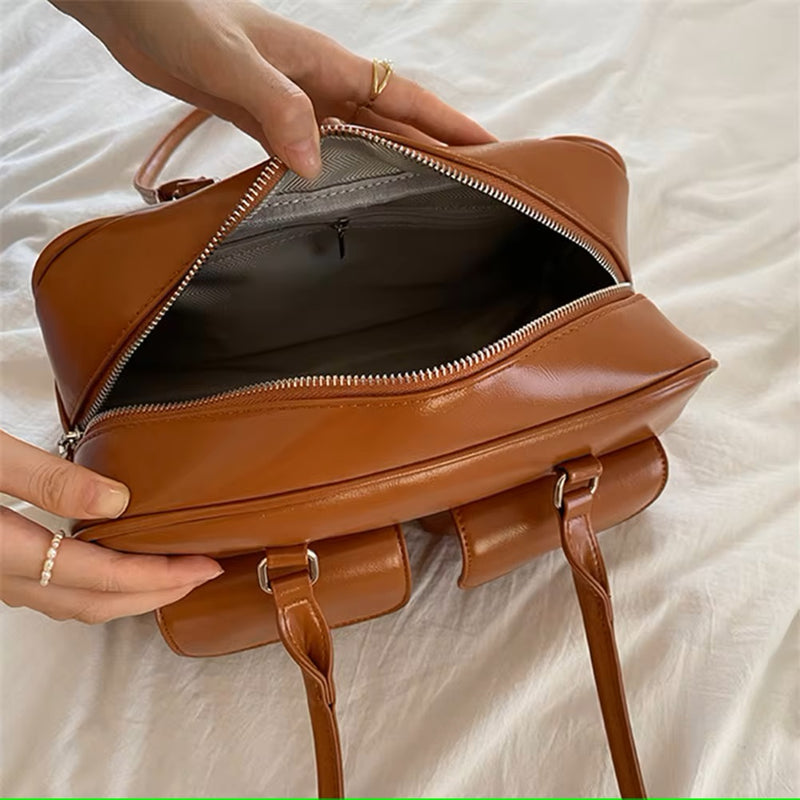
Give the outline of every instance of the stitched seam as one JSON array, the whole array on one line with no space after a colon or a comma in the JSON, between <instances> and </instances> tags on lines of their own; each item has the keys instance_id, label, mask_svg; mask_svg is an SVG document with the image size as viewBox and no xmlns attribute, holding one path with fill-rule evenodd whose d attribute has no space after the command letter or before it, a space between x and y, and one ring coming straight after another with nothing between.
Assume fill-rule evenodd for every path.
<instances>
[{"instance_id":1,"label":"stitched seam","mask_svg":"<svg viewBox=\"0 0 800 800\"><path fill-rule=\"evenodd\" d=\"M331 652L328 639L327 626L322 623L321 616L317 610L315 601L312 593L312 598L306 601L307 608L313 619L318 632L319 637L323 652L323 656L325 663L325 674L330 669L331 661ZM327 684L328 680L327 674L324 675ZM309 591L314 592L311 588L309 583Z\"/></svg>"},{"instance_id":2,"label":"stitched seam","mask_svg":"<svg viewBox=\"0 0 800 800\"><path fill-rule=\"evenodd\" d=\"M646 299L641 295L634 295L593 314L589 318L578 321L536 343L530 343L528 352L516 359L517 366L523 364L561 339L574 334L583 328L614 312L622 310L628 306ZM269 405L268 410L272 412L296 409L383 408L390 408L419 405L429 402L430 398L427 392L425 397L415 397L407 399L380 402L352 400L347 403L336 402L328 403L322 401L314 403L300 402ZM234 416L263 413L264 408L247 408L227 411L193 412L177 411L154 420L148 420L148 424L171 421L177 414L183 419L197 420L202 419L212 421ZM115 425L112 423L92 431L82 439L81 446L102 433L140 426L141 421L131 421ZM472 388L482 382L491 378L494 374L482 376L476 375ZM452 391L452 383L441 388L447 391Z\"/></svg>"},{"instance_id":3,"label":"stitched seam","mask_svg":"<svg viewBox=\"0 0 800 800\"><path fill-rule=\"evenodd\" d=\"M71 230L86 228L86 230L82 232L51 255L46 264L43 262L41 266L37 263L34 267L34 271L32 277L32 288L34 292L38 291L41 285L55 261L74 245L104 225L114 222L120 218L120 214L110 217L106 217L80 224ZM51 245L47 245L46 249Z\"/></svg>"},{"instance_id":4,"label":"stitched seam","mask_svg":"<svg viewBox=\"0 0 800 800\"><path fill-rule=\"evenodd\" d=\"M601 575L605 574L605 570L601 570L600 561L596 539L592 532L591 521L588 513L581 515L581 517L585 522L587 530L587 538L589 545L595 573L594 578L602 585Z\"/></svg>"},{"instance_id":5,"label":"stitched seam","mask_svg":"<svg viewBox=\"0 0 800 800\"><path fill-rule=\"evenodd\" d=\"M661 467L662 478L659 486L653 498L654 499L658 497L665 487L668 479L668 463L665 450L657 437L652 437L651 441L657 452Z\"/></svg>"},{"instance_id":6,"label":"stitched seam","mask_svg":"<svg viewBox=\"0 0 800 800\"><path fill-rule=\"evenodd\" d=\"M399 604L398 604L388 611L382 613L390 613L402 607L408 600L410 596L412 579L406 544L400 524L394 524L394 528L402 563L405 583L405 590L402 598ZM370 618L370 614L363 618L362 619Z\"/></svg>"},{"instance_id":7,"label":"stitched seam","mask_svg":"<svg viewBox=\"0 0 800 800\"><path fill-rule=\"evenodd\" d=\"M306 661L310 664L312 669L316 667L306 651L306 648L302 647L291 624L291 618L287 612L293 608L297 603L284 607L278 609L278 614L283 620L283 625L279 627L279 632L282 628L294 648L302 658L301 660ZM309 669L306 665L305 669Z\"/></svg>"},{"instance_id":8,"label":"stitched seam","mask_svg":"<svg viewBox=\"0 0 800 800\"><path fill-rule=\"evenodd\" d=\"M318 724L312 712L311 722L318 775L320 779L323 773L328 773L328 767L332 761L335 765L336 782L339 783L341 777L339 767L339 754L337 746L336 725L333 705L326 702L324 694L320 686L315 683L312 687L312 691L316 697L317 702L325 709L325 718L322 725Z\"/></svg>"},{"instance_id":9,"label":"stitched seam","mask_svg":"<svg viewBox=\"0 0 800 800\"><path fill-rule=\"evenodd\" d=\"M464 521L462 511L457 507L450 510L456 524L462 546L462 550L465 562L463 571L462 582L466 581L471 576L471 566L473 558L472 548L468 539L468 535Z\"/></svg>"},{"instance_id":10,"label":"stitched seam","mask_svg":"<svg viewBox=\"0 0 800 800\"><path fill-rule=\"evenodd\" d=\"M180 647L178 645L168 627L168 621L163 617L162 608L158 608L154 612L158 625L160 631L170 647L177 653L184 656L189 655Z\"/></svg>"},{"instance_id":11,"label":"stitched seam","mask_svg":"<svg viewBox=\"0 0 800 800\"><path fill-rule=\"evenodd\" d=\"M363 191L366 189L373 189L389 183L396 182L413 178L418 176L412 173L401 173L403 174L388 176L384 178L366 179L354 186L344 189L339 189L327 191L323 190L319 190L304 194L304 196L294 199L277 201L273 203L265 199L259 204L259 208L265 208L270 209L281 206L288 206L305 202L309 199L309 195L315 199L332 197L338 195Z\"/></svg>"},{"instance_id":12,"label":"stitched seam","mask_svg":"<svg viewBox=\"0 0 800 800\"><path fill-rule=\"evenodd\" d=\"M604 597L606 593L582 562L579 555L579 547L576 542L575 530L575 523L588 517L584 514L577 517L569 519L564 529L569 545L569 554L573 555L570 560L570 564L574 571L590 586L598 588ZM595 560L596 554L592 552L592 559Z\"/></svg>"},{"instance_id":13,"label":"stitched seam","mask_svg":"<svg viewBox=\"0 0 800 800\"><path fill-rule=\"evenodd\" d=\"M613 694L619 694L619 704L623 712L621 718L610 714L610 726L614 728L617 734L623 734L626 741L625 750L633 744L625 692L622 684L621 665L616 647L613 627L607 615L604 600L607 600L610 608L611 600L610 595L600 591L594 583L588 581L584 579L584 583L589 589L606 635L598 638L595 644L597 650L602 651L600 657L614 665L616 674L611 679L615 687ZM630 771L630 765L626 763L623 768L629 779L639 782L634 770ZM599 697L599 683L596 675L595 682ZM635 744L630 757L635 758ZM604 722L607 716L603 713ZM585 620L584 625L588 627Z\"/></svg>"},{"instance_id":14,"label":"stitched seam","mask_svg":"<svg viewBox=\"0 0 800 800\"><path fill-rule=\"evenodd\" d=\"M593 581L588 579L580 569L576 571L573 566L573 573L582 583L589 590L602 625L607 637L601 636L597 639L595 645L598 651L602 651L601 657L615 665L617 671L621 669L615 645L615 639L612 625L606 613L606 600L610 611L611 601L611 596ZM621 719L611 718L611 725L616 729L617 733L623 733L628 744L632 743L632 737L621 675L619 671L611 680L619 692L619 703L624 714ZM629 777L635 778L635 771L631 773L627 764L623 767ZM589 625L584 617L584 625L588 633ZM599 682L595 675L595 682L599 692ZM635 758L635 746L631 755Z\"/></svg>"},{"instance_id":15,"label":"stitched seam","mask_svg":"<svg viewBox=\"0 0 800 800\"><path fill-rule=\"evenodd\" d=\"M282 607L281 613L287 613L300 606L304 606L310 614L322 642L323 657L327 663L330 659L330 653L328 645L320 619L314 608L314 604L304 597L303 599L295 601ZM300 647L297 639L292 631L290 631L293 641L300 651L306 652L307 648ZM309 656L309 660L320 673L321 671L318 667Z\"/></svg>"},{"instance_id":16,"label":"stitched seam","mask_svg":"<svg viewBox=\"0 0 800 800\"><path fill-rule=\"evenodd\" d=\"M318 233L317 229L311 230L306 229L298 232L282 234L277 230L270 233L269 238L260 242L253 242L249 245L252 251L259 252L269 249L274 245L281 244L300 238L308 238ZM238 250L227 253L224 250L220 249L216 251L217 257L215 260L218 265L224 265L232 261L237 260ZM243 239L232 242L231 245L243 244L248 240L244 237Z\"/></svg>"}]
</instances>

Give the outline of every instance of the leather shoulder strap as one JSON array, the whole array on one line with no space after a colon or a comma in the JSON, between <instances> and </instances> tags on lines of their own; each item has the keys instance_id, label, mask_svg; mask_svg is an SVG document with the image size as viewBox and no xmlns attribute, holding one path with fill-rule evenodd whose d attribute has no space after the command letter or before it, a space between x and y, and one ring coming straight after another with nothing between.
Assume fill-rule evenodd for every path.
<instances>
[{"instance_id":1,"label":"leather shoulder strap","mask_svg":"<svg viewBox=\"0 0 800 800\"><path fill-rule=\"evenodd\" d=\"M619 659L614 634L610 591L606 570L591 521L593 498L602 470L599 460L591 455L563 463L559 468L561 475L557 488L555 502L561 517L561 543L571 568L581 611L606 733L620 791L622 797L645 798L646 794L629 717Z\"/></svg>"},{"instance_id":2,"label":"leather shoulder strap","mask_svg":"<svg viewBox=\"0 0 800 800\"><path fill-rule=\"evenodd\" d=\"M319 798L340 798L344 796L343 768L335 705L335 692L333 680L333 651L330 630L314 594L312 585L315 579L310 573L309 551L305 544L290 547L269 548L265 560L268 583L261 587L273 594L277 617L277 626L282 643L302 672L311 720L317 768Z\"/></svg>"},{"instance_id":3,"label":"leather shoulder strap","mask_svg":"<svg viewBox=\"0 0 800 800\"><path fill-rule=\"evenodd\" d=\"M181 198L214 182L214 179L202 177L194 179L178 179L158 185L157 180L170 157L187 136L212 115L203 109L194 109L186 116L163 137L142 163L133 178L133 184L146 203L153 204Z\"/></svg>"}]
</instances>

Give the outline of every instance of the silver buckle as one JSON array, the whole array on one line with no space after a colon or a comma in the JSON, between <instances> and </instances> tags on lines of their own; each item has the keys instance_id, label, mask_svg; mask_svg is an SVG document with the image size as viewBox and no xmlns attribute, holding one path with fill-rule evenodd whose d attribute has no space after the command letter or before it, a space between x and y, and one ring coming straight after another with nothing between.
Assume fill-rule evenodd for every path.
<instances>
[{"instance_id":1,"label":"silver buckle","mask_svg":"<svg viewBox=\"0 0 800 800\"><path fill-rule=\"evenodd\" d=\"M319 562L317 554L312 549L307 549L307 563L311 584L313 585L319 580ZM258 565L257 570L259 585L262 590L269 594L273 593L268 575L267 566L267 559L265 556Z\"/></svg>"},{"instance_id":2,"label":"silver buckle","mask_svg":"<svg viewBox=\"0 0 800 800\"><path fill-rule=\"evenodd\" d=\"M563 507L564 492L568 476L567 472L563 470L557 480L555 485L553 497L555 508L560 511ZM590 492L593 496L597 489L599 482L599 476L595 476L590 479L589 488Z\"/></svg>"}]
</instances>

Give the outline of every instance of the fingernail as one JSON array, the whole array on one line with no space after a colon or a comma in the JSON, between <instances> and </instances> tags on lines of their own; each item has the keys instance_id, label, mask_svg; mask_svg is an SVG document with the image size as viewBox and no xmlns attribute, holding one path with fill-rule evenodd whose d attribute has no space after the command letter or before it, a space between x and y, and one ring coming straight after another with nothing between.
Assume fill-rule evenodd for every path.
<instances>
[{"instance_id":1,"label":"fingernail","mask_svg":"<svg viewBox=\"0 0 800 800\"><path fill-rule=\"evenodd\" d=\"M292 169L303 177L310 179L316 176L321 168L321 162L319 152L319 145L315 139L309 137L309 139L294 143L286 146L287 161Z\"/></svg>"},{"instance_id":2,"label":"fingernail","mask_svg":"<svg viewBox=\"0 0 800 800\"><path fill-rule=\"evenodd\" d=\"M130 498L129 490L124 485L116 483L112 484L98 481L94 485L93 493L87 509L90 513L98 517L115 518L121 515L128 505Z\"/></svg>"},{"instance_id":3,"label":"fingernail","mask_svg":"<svg viewBox=\"0 0 800 800\"><path fill-rule=\"evenodd\" d=\"M217 566L216 570L209 574L203 577L199 578L195 580L195 584L198 585L210 581L224 573L224 569L218 566Z\"/></svg>"}]
</instances>

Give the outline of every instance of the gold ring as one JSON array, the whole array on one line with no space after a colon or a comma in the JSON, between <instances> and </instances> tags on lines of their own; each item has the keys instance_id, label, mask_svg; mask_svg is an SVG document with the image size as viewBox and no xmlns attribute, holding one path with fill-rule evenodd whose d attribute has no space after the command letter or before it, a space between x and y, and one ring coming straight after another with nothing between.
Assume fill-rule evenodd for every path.
<instances>
[{"instance_id":1,"label":"gold ring","mask_svg":"<svg viewBox=\"0 0 800 800\"><path fill-rule=\"evenodd\" d=\"M384 59L372 59L372 85L370 94L367 103L362 105L363 108L370 108L386 87L393 73L392 61Z\"/></svg>"},{"instance_id":2,"label":"gold ring","mask_svg":"<svg viewBox=\"0 0 800 800\"><path fill-rule=\"evenodd\" d=\"M64 531L59 531L54 533L48 550L44 560L39 582L42 587L46 587L51 580L53 567L58 550L65 535Z\"/></svg>"}]
</instances>

